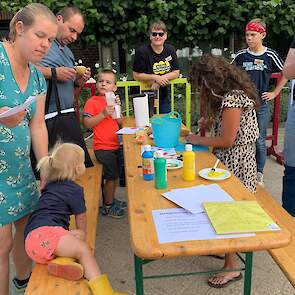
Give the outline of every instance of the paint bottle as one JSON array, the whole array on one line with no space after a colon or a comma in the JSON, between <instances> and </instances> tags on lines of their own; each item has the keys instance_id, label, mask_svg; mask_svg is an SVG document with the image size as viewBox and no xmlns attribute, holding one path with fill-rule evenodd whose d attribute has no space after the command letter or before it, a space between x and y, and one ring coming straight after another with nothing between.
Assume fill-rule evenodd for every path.
<instances>
[{"instance_id":1,"label":"paint bottle","mask_svg":"<svg viewBox=\"0 0 295 295\"><path fill-rule=\"evenodd\" d=\"M185 146L185 150L183 154L183 179L187 181L191 181L195 179L195 154L192 150L192 145L190 144L186 144Z\"/></svg>"},{"instance_id":2,"label":"paint bottle","mask_svg":"<svg viewBox=\"0 0 295 295\"><path fill-rule=\"evenodd\" d=\"M154 166L155 170L155 188L159 189L163 189L167 188L167 173L166 160L163 155L163 152L161 151L157 151L155 154Z\"/></svg>"},{"instance_id":3,"label":"paint bottle","mask_svg":"<svg viewBox=\"0 0 295 295\"><path fill-rule=\"evenodd\" d=\"M151 146L149 145L144 145L144 151L142 154L142 163L143 175L143 179L149 181L154 179L154 162L153 153L151 150Z\"/></svg>"}]
</instances>

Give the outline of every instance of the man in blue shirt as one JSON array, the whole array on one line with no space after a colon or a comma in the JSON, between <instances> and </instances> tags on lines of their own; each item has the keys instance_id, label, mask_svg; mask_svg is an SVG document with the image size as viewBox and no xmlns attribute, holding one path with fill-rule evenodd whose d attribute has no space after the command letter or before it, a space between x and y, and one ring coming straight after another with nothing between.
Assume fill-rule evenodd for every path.
<instances>
[{"instance_id":1,"label":"man in blue shirt","mask_svg":"<svg viewBox=\"0 0 295 295\"><path fill-rule=\"evenodd\" d=\"M75 65L75 61L73 53L68 47L68 45L76 41L79 35L84 30L84 19L80 10L75 7L66 7L57 14L58 32L57 36L48 52L39 64L39 68L42 72L46 79L51 79L51 68L55 68L57 76L58 83L57 87L61 102L61 109L66 112L73 111L74 105L74 86L82 86L90 77L90 70L87 70L84 75L78 75L74 67ZM46 114L46 118L53 117L52 112L56 111L55 101L51 99L50 101L49 114Z\"/></svg>"},{"instance_id":2,"label":"man in blue shirt","mask_svg":"<svg viewBox=\"0 0 295 295\"><path fill-rule=\"evenodd\" d=\"M86 81L90 78L90 70L85 68L86 70L84 74L78 74L75 68L75 61L74 56L68 45L76 41L79 35L84 30L84 19L80 10L76 7L70 6L62 9L57 15L58 31L57 36L48 52L38 65L38 68L43 74L48 81L52 79L52 69L56 69L57 89L62 114L65 114L62 119L64 123L66 119L67 124L59 124L58 131L55 127L59 122L54 119L57 115L57 110L55 92L53 89L48 98L47 94L47 100L49 99L49 107L46 111L45 117L48 133L50 145L54 144L56 139L65 142L72 142L78 144L84 149L85 155L85 165L88 167L93 165L89 156L83 137L79 123L75 115L75 87L82 87ZM60 125L65 125L66 130Z\"/></svg>"}]
</instances>

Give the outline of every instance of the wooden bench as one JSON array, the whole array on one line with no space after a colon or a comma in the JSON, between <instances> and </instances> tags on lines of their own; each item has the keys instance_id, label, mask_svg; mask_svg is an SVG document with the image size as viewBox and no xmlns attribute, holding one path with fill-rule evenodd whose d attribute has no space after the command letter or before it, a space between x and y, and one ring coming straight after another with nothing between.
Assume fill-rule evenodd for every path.
<instances>
[{"instance_id":1,"label":"wooden bench","mask_svg":"<svg viewBox=\"0 0 295 295\"><path fill-rule=\"evenodd\" d=\"M47 267L44 265L37 264L34 268L27 288L25 294L28 295L75 295L90 295L91 293L86 282L83 278L79 281L70 281L49 275L47 271ZM93 160L95 167L87 168L85 174L76 182L84 188L85 199L87 210L87 241L93 253L95 249L96 236L96 232L98 217L99 201L101 190L101 185L102 167L95 159ZM71 228L74 228L74 218L71 218Z\"/></svg>"},{"instance_id":2,"label":"wooden bench","mask_svg":"<svg viewBox=\"0 0 295 295\"><path fill-rule=\"evenodd\" d=\"M257 200L270 214L273 212L272 218L278 223L287 228L290 233L292 238L291 243L287 246L282 248L267 250L278 265L282 271L286 276L295 289L295 218L293 217L286 211L283 208L269 193L262 188L259 187L255 196Z\"/></svg>"}]
</instances>

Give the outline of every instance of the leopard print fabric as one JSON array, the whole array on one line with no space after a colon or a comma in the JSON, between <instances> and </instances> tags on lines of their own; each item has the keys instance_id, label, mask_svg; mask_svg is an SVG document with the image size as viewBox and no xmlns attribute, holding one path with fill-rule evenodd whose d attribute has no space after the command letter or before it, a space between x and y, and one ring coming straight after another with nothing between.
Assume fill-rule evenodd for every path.
<instances>
[{"instance_id":1,"label":"leopard print fabric","mask_svg":"<svg viewBox=\"0 0 295 295\"><path fill-rule=\"evenodd\" d=\"M229 169L253 194L256 190L257 176L257 172L255 156L256 150L255 143L259 135L259 132L256 114L254 107L254 101L247 96L243 91L236 90L224 96L222 103L220 114L220 120L215 129L215 135L217 136L221 135L222 113L223 108L242 108L242 111L240 121L240 126L233 146L226 148L216 148L214 151L216 157L220 159Z\"/></svg>"}]
</instances>

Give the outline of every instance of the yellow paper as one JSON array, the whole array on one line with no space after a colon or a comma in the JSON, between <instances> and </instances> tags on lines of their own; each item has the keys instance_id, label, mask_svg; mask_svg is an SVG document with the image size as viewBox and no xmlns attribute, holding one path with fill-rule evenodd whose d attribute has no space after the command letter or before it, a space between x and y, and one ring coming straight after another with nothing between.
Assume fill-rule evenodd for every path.
<instances>
[{"instance_id":1,"label":"yellow paper","mask_svg":"<svg viewBox=\"0 0 295 295\"><path fill-rule=\"evenodd\" d=\"M272 220L256 201L236 201L232 202L212 202L202 203L212 224L217 234L244 233L250 232L269 231L278 230L280 229L276 223Z\"/></svg>"}]
</instances>

